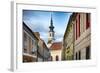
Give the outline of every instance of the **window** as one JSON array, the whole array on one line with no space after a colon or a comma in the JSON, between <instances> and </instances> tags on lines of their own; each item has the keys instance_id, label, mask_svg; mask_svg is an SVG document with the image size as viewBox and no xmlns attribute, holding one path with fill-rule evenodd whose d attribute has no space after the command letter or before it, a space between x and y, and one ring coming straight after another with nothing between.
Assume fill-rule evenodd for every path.
<instances>
[{"instance_id":1,"label":"window","mask_svg":"<svg viewBox=\"0 0 100 73\"><path fill-rule=\"evenodd\" d=\"M90 47L89 45L86 49L86 59L90 59Z\"/></svg>"},{"instance_id":2,"label":"window","mask_svg":"<svg viewBox=\"0 0 100 73\"><path fill-rule=\"evenodd\" d=\"M54 37L54 33L52 33L53 38Z\"/></svg>"},{"instance_id":3,"label":"window","mask_svg":"<svg viewBox=\"0 0 100 73\"><path fill-rule=\"evenodd\" d=\"M34 46L34 40L32 40L32 49Z\"/></svg>"},{"instance_id":4,"label":"window","mask_svg":"<svg viewBox=\"0 0 100 73\"><path fill-rule=\"evenodd\" d=\"M34 47L34 40L32 38L32 54L36 53L35 52Z\"/></svg>"},{"instance_id":5,"label":"window","mask_svg":"<svg viewBox=\"0 0 100 73\"><path fill-rule=\"evenodd\" d=\"M76 21L76 41L77 39L77 19Z\"/></svg>"},{"instance_id":6,"label":"window","mask_svg":"<svg viewBox=\"0 0 100 73\"><path fill-rule=\"evenodd\" d=\"M76 61L77 59L77 52L76 54Z\"/></svg>"},{"instance_id":7,"label":"window","mask_svg":"<svg viewBox=\"0 0 100 73\"><path fill-rule=\"evenodd\" d=\"M90 26L90 13L86 13L86 28L87 30Z\"/></svg>"},{"instance_id":8,"label":"window","mask_svg":"<svg viewBox=\"0 0 100 73\"><path fill-rule=\"evenodd\" d=\"M78 29L79 29L78 33L79 35L77 36L80 36L80 13L79 15L78 18L79 16L78 21L79 19L78 26L79 24Z\"/></svg>"},{"instance_id":9,"label":"window","mask_svg":"<svg viewBox=\"0 0 100 73\"><path fill-rule=\"evenodd\" d=\"M24 31L23 38L23 49L25 50L23 50L25 54L27 51L27 35Z\"/></svg>"},{"instance_id":10,"label":"window","mask_svg":"<svg viewBox=\"0 0 100 73\"><path fill-rule=\"evenodd\" d=\"M50 32L50 36L51 38L51 34Z\"/></svg>"},{"instance_id":11,"label":"window","mask_svg":"<svg viewBox=\"0 0 100 73\"><path fill-rule=\"evenodd\" d=\"M28 44L29 46L28 51L29 49L29 54L32 54L32 41L30 36L29 38L29 43Z\"/></svg>"},{"instance_id":12,"label":"window","mask_svg":"<svg viewBox=\"0 0 100 73\"><path fill-rule=\"evenodd\" d=\"M32 40L32 54L36 55L37 47L37 43L33 38Z\"/></svg>"},{"instance_id":13,"label":"window","mask_svg":"<svg viewBox=\"0 0 100 73\"><path fill-rule=\"evenodd\" d=\"M51 57L51 62L53 59L51 55Z\"/></svg>"},{"instance_id":14,"label":"window","mask_svg":"<svg viewBox=\"0 0 100 73\"><path fill-rule=\"evenodd\" d=\"M58 54L56 57L56 61L60 60L59 59Z\"/></svg>"},{"instance_id":15,"label":"window","mask_svg":"<svg viewBox=\"0 0 100 73\"><path fill-rule=\"evenodd\" d=\"M79 51L79 61L81 58L81 51Z\"/></svg>"},{"instance_id":16,"label":"window","mask_svg":"<svg viewBox=\"0 0 100 73\"><path fill-rule=\"evenodd\" d=\"M76 27L75 25L76 29L75 32L76 30L76 41L79 36L80 38L80 14L78 14L76 18Z\"/></svg>"}]
</instances>

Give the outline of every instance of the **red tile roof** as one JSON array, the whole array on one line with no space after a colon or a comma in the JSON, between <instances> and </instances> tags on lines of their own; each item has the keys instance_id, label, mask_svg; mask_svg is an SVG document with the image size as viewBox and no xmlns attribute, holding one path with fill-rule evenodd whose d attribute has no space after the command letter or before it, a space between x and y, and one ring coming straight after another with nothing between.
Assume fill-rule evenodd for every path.
<instances>
[{"instance_id":1,"label":"red tile roof","mask_svg":"<svg viewBox=\"0 0 100 73\"><path fill-rule=\"evenodd\" d=\"M56 42L52 43L52 45L50 47L51 50L60 50L62 47L62 42Z\"/></svg>"}]
</instances>

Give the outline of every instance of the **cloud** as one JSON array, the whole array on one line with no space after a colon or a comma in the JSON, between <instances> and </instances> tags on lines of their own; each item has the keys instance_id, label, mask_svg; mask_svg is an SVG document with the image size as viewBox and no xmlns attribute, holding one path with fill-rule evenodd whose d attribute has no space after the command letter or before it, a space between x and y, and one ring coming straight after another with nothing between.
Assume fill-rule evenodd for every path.
<instances>
[{"instance_id":1,"label":"cloud","mask_svg":"<svg viewBox=\"0 0 100 73\"><path fill-rule=\"evenodd\" d=\"M48 31L47 27L45 27L41 22L40 24L39 22L31 26L33 28L31 29L37 32L47 32Z\"/></svg>"},{"instance_id":2,"label":"cloud","mask_svg":"<svg viewBox=\"0 0 100 73\"><path fill-rule=\"evenodd\" d=\"M51 12L40 11L26 10L23 12L23 20L27 25L27 26L33 30L35 32L39 32L40 33L40 37L46 42L48 41L48 34L50 22L51 16L50 12L51 14ZM70 13L68 14L69 13L54 12L52 17L53 19L53 24L55 28L54 27L55 34L55 38L56 40L54 41L62 41L65 30L67 25Z\"/></svg>"},{"instance_id":3,"label":"cloud","mask_svg":"<svg viewBox=\"0 0 100 73\"><path fill-rule=\"evenodd\" d=\"M39 21L35 22L34 21L26 20L25 22L27 25L28 26L34 31L37 32L47 32L48 30L48 25L45 23L40 21L39 23Z\"/></svg>"},{"instance_id":4,"label":"cloud","mask_svg":"<svg viewBox=\"0 0 100 73\"><path fill-rule=\"evenodd\" d=\"M63 38L62 37L57 39L56 38L55 42L62 42Z\"/></svg>"},{"instance_id":5,"label":"cloud","mask_svg":"<svg viewBox=\"0 0 100 73\"><path fill-rule=\"evenodd\" d=\"M28 22L26 22L29 28L34 32L39 32L40 33L40 37L44 40L47 40L48 38L48 27L46 26L44 26L46 25L40 22L35 23L35 24Z\"/></svg>"},{"instance_id":6,"label":"cloud","mask_svg":"<svg viewBox=\"0 0 100 73\"><path fill-rule=\"evenodd\" d=\"M58 31L55 33L55 41L62 41L63 37L63 33Z\"/></svg>"},{"instance_id":7,"label":"cloud","mask_svg":"<svg viewBox=\"0 0 100 73\"><path fill-rule=\"evenodd\" d=\"M48 31L47 33L43 32L43 34L42 32L40 38L42 38L47 44L48 38Z\"/></svg>"}]
</instances>

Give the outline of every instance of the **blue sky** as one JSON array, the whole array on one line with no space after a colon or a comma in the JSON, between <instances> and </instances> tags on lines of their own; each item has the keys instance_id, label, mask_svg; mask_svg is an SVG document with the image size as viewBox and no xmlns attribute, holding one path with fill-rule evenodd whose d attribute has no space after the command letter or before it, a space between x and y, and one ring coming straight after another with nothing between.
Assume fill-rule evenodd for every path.
<instances>
[{"instance_id":1,"label":"blue sky","mask_svg":"<svg viewBox=\"0 0 100 73\"><path fill-rule=\"evenodd\" d=\"M55 35L55 41L62 41L64 33L65 33L65 29L66 29L69 18L72 13L68 12L56 12L42 11L27 10L23 10L23 20L30 29L34 31L32 32L39 32L40 33L40 37L47 43L48 39L48 35L49 29L51 19L51 15L52 13L53 24L55 28L54 27Z\"/></svg>"}]
</instances>

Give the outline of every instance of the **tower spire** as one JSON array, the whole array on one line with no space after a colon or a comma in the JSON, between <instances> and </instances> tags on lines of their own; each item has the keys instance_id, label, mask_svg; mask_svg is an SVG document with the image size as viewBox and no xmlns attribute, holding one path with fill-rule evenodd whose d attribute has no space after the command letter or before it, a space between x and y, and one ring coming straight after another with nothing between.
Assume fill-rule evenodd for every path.
<instances>
[{"instance_id":1,"label":"tower spire","mask_svg":"<svg viewBox=\"0 0 100 73\"><path fill-rule=\"evenodd\" d=\"M52 31L53 33L54 29L53 31L54 28L53 23L52 14L51 12L51 16L50 27L49 25L50 31Z\"/></svg>"},{"instance_id":2,"label":"tower spire","mask_svg":"<svg viewBox=\"0 0 100 73\"><path fill-rule=\"evenodd\" d=\"M48 44L52 44L54 41L54 33L56 32L54 32L53 19L52 13L51 12L51 17L49 29L51 29L49 31Z\"/></svg>"},{"instance_id":3,"label":"tower spire","mask_svg":"<svg viewBox=\"0 0 100 73\"><path fill-rule=\"evenodd\" d=\"M51 12L51 26L53 26L52 14Z\"/></svg>"}]
</instances>

